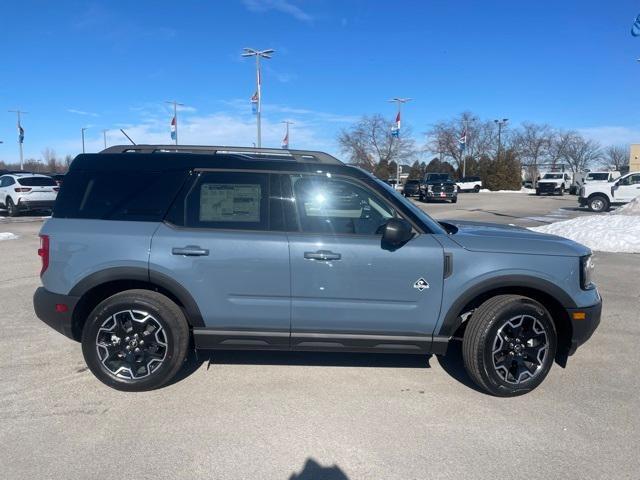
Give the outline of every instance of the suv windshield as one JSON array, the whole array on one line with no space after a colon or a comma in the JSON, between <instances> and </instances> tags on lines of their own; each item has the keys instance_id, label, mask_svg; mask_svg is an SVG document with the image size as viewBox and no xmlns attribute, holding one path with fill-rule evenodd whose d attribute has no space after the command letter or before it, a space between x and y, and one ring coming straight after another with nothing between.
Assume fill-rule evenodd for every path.
<instances>
[{"instance_id":1,"label":"suv windshield","mask_svg":"<svg viewBox=\"0 0 640 480\"><path fill-rule=\"evenodd\" d=\"M57 186L55 180L49 177L29 177L25 178L21 178L17 179L19 184L25 186Z\"/></svg>"},{"instance_id":2,"label":"suv windshield","mask_svg":"<svg viewBox=\"0 0 640 480\"><path fill-rule=\"evenodd\" d=\"M563 174L561 173L548 173L544 175L543 179L561 179L563 178Z\"/></svg>"},{"instance_id":3,"label":"suv windshield","mask_svg":"<svg viewBox=\"0 0 640 480\"><path fill-rule=\"evenodd\" d=\"M426 175L426 180L429 181L445 181L449 180L449 175L445 173L437 174L439 173L431 174L431 173Z\"/></svg>"}]
</instances>

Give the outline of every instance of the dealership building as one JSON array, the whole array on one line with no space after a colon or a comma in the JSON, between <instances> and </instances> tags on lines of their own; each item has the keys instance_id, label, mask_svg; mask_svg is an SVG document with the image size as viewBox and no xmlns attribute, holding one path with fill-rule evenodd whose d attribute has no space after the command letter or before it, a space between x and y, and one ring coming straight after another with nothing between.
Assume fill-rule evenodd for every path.
<instances>
[{"instance_id":1,"label":"dealership building","mask_svg":"<svg viewBox=\"0 0 640 480\"><path fill-rule=\"evenodd\" d=\"M640 144L631 144L630 147L629 171L640 171Z\"/></svg>"}]
</instances>

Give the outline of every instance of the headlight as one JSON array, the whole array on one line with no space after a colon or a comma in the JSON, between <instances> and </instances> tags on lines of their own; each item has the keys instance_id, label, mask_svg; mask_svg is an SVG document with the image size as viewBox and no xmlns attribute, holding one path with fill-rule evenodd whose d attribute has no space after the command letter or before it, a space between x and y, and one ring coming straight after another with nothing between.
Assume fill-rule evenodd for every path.
<instances>
[{"instance_id":1,"label":"headlight","mask_svg":"<svg viewBox=\"0 0 640 480\"><path fill-rule=\"evenodd\" d=\"M580 273L580 279L581 289L586 290L592 289L596 286L592 283L592 273L595 266L591 255L580 257L581 268Z\"/></svg>"},{"instance_id":2,"label":"headlight","mask_svg":"<svg viewBox=\"0 0 640 480\"><path fill-rule=\"evenodd\" d=\"M432 185L428 185L427 187L427 191L430 192L432 191Z\"/></svg>"}]
</instances>

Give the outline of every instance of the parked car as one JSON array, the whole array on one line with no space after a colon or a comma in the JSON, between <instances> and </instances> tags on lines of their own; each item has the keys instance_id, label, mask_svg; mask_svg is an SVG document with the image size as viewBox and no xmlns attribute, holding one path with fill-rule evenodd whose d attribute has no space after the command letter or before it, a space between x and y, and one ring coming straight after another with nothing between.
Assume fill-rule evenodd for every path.
<instances>
[{"instance_id":1,"label":"parked car","mask_svg":"<svg viewBox=\"0 0 640 480\"><path fill-rule=\"evenodd\" d=\"M536 195L547 194L553 194L562 195L570 190L572 182L570 175L565 172L550 172L545 174L536 184Z\"/></svg>"},{"instance_id":2,"label":"parked car","mask_svg":"<svg viewBox=\"0 0 640 480\"><path fill-rule=\"evenodd\" d=\"M591 250L573 241L510 226L437 222L386 183L321 152L272 149L127 145L107 148L104 153L80 155L72 163L52 216L41 228L42 285L33 296L37 317L68 337L80 341L87 365L99 380L116 389L134 391L154 389L170 381L181 367L191 344L198 349L251 349L379 352L445 355L453 341L462 337L462 354L466 369L479 388L494 395L511 396L527 393L543 381L555 360L562 364L590 337L600 321L601 299L591 279Z\"/></svg>"},{"instance_id":3,"label":"parked car","mask_svg":"<svg viewBox=\"0 0 640 480\"><path fill-rule=\"evenodd\" d=\"M632 172L619 178L613 182L593 182L585 184L580 190L579 195L579 205L583 207L587 206L591 211L598 212L608 211L611 205L621 205L629 202L640 195L640 172Z\"/></svg>"},{"instance_id":4,"label":"parked car","mask_svg":"<svg viewBox=\"0 0 640 480\"><path fill-rule=\"evenodd\" d=\"M419 197L420 201L425 201L429 202L435 200L450 200L452 204L457 202L457 186L447 173L427 173L424 178L423 182L421 183Z\"/></svg>"},{"instance_id":5,"label":"parked car","mask_svg":"<svg viewBox=\"0 0 640 480\"><path fill-rule=\"evenodd\" d=\"M9 216L13 217L22 212L37 211L51 211L55 202L59 189L56 182L51 177L39 174L25 173L12 173L3 175L0 179L0 207L6 209Z\"/></svg>"},{"instance_id":6,"label":"parked car","mask_svg":"<svg viewBox=\"0 0 640 480\"><path fill-rule=\"evenodd\" d=\"M600 171L596 172L588 172L584 179L584 184L595 183L604 183L611 182L615 180L621 176L620 172L616 171Z\"/></svg>"},{"instance_id":7,"label":"parked car","mask_svg":"<svg viewBox=\"0 0 640 480\"><path fill-rule=\"evenodd\" d=\"M420 192L420 180L411 179L406 181L403 187L403 194L405 197L418 196Z\"/></svg>"},{"instance_id":8,"label":"parked car","mask_svg":"<svg viewBox=\"0 0 640 480\"><path fill-rule=\"evenodd\" d=\"M477 193L479 193L482 187L482 182L479 176L467 176L462 178L457 182L456 182L459 192L466 191L471 191Z\"/></svg>"}]
</instances>

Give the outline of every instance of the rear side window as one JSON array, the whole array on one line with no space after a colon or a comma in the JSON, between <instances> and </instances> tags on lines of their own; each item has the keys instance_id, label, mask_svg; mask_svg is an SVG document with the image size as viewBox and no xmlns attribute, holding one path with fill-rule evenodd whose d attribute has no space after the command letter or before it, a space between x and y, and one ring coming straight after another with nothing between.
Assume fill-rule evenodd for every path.
<instances>
[{"instance_id":1,"label":"rear side window","mask_svg":"<svg viewBox=\"0 0 640 480\"><path fill-rule=\"evenodd\" d=\"M111 220L148 221L161 221L184 182L187 172L175 171L152 172L148 171L71 171L66 176L54 208L53 216L59 218L77 218Z\"/></svg>"},{"instance_id":2,"label":"rear side window","mask_svg":"<svg viewBox=\"0 0 640 480\"><path fill-rule=\"evenodd\" d=\"M57 186L55 180L49 177L27 177L25 178L19 178L18 183L23 186Z\"/></svg>"}]
</instances>

